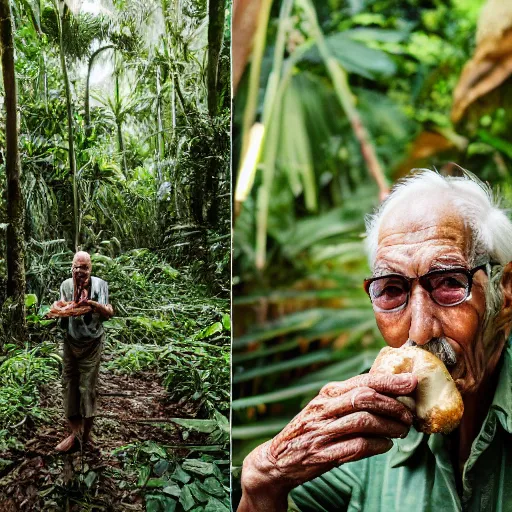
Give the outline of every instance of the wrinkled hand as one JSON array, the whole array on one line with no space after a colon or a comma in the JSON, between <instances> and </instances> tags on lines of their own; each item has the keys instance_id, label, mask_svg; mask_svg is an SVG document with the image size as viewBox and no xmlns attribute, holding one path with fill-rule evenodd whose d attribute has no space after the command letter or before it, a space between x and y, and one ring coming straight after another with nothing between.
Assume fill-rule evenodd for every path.
<instances>
[{"instance_id":1,"label":"wrinkled hand","mask_svg":"<svg viewBox=\"0 0 512 512\"><path fill-rule=\"evenodd\" d=\"M386 452L393 446L390 438L402 438L406 436L412 423L413 417L409 409L390 395L398 396L410 394L417 386L417 378L411 374L383 375L364 374L354 377L346 381L329 383L320 392L275 438L255 449L245 460L242 475L242 486L248 498L242 501L239 511L260 510L283 510L267 505L260 508L256 496L269 491L279 502L293 488L320 475L341 464ZM251 493L255 501L250 500Z\"/></svg>"},{"instance_id":2,"label":"wrinkled hand","mask_svg":"<svg viewBox=\"0 0 512 512\"><path fill-rule=\"evenodd\" d=\"M102 306L96 301L87 299L83 301L85 305L89 305L91 308L93 313L98 311L97 310Z\"/></svg>"},{"instance_id":3,"label":"wrinkled hand","mask_svg":"<svg viewBox=\"0 0 512 512\"><path fill-rule=\"evenodd\" d=\"M105 318L111 318L114 314L113 307L109 304L105 305L93 300L86 300L85 303L91 307L92 313L97 314Z\"/></svg>"}]
</instances>

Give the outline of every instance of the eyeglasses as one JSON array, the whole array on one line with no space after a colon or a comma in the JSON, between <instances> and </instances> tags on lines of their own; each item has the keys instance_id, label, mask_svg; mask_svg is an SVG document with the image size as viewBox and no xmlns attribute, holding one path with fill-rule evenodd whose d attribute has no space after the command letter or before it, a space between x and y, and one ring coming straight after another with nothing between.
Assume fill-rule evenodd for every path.
<instances>
[{"instance_id":1,"label":"eyeglasses","mask_svg":"<svg viewBox=\"0 0 512 512\"><path fill-rule=\"evenodd\" d=\"M87 265L73 265L72 268L73 271L85 270L89 270L90 267Z\"/></svg>"},{"instance_id":2,"label":"eyeglasses","mask_svg":"<svg viewBox=\"0 0 512 512\"><path fill-rule=\"evenodd\" d=\"M441 306L455 306L466 300L470 296L474 273L487 267L485 263L470 270L462 268L435 270L418 277L411 278L398 274L391 274L364 280L364 287L371 300L375 310L382 312L391 312L399 310L407 305L412 284L416 280L427 291L434 302Z\"/></svg>"}]
</instances>

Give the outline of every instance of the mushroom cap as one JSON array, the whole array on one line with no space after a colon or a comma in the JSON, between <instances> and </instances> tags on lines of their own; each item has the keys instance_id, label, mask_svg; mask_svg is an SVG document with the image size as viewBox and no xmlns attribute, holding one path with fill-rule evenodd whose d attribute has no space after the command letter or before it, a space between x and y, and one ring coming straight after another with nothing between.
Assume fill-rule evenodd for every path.
<instances>
[{"instance_id":1,"label":"mushroom cap","mask_svg":"<svg viewBox=\"0 0 512 512\"><path fill-rule=\"evenodd\" d=\"M389 374L412 373L418 378L418 385L412 396L416 407L414 424L418 431L429 433L448 433L454 430L460 423L464 410L462 398L451 376L443 362L437 357L426 350L416 347L405 347L397 348L385 347L380 351L369 373L385 373Z\"/></svg>"}]
</instances>

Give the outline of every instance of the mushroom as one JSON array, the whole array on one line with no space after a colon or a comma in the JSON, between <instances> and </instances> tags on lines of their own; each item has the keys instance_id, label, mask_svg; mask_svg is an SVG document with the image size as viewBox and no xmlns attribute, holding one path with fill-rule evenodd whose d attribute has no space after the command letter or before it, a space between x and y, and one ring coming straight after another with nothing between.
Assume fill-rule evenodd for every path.
<instances>
[{"instance_id":1,"label":"mushroom","mask_svg":"<svg viewBox=\"0 0 512 512\"><path fill-rule=\"evenodd\" d=\"M385 373L389 374L412 373L418 378L418 385L412 396L397 397L401 401L415 413L415 420L414 424L417 430L426 433L449 433L459 425L464 409L462 398L447 368L439 358L424 349L409 346L398 348L385 347L380 351L369 373L379 374Z\"/></svg>"}]
</instances>

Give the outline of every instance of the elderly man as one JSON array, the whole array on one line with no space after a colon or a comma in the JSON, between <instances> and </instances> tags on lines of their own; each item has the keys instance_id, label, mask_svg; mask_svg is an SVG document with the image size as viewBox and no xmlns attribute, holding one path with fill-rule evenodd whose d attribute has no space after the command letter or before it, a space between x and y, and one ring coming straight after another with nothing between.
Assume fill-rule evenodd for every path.
<instances>
[{"instance_id":1,"label":"elderly man","mask_svg":"<svg viewBox=\"0 0 512 512\"><path fill-rule=\"evenodd\" d=\"M92 267L91 258L88 253L82 251L75 254L72 265L72 277L63 282L60 289L60 300L56 304L57 311L56 316L65 316L62 321L68 332L63 347L63 373L62 378L65 412L72 433L55 447L57 451L66 452L76 449L79 442L88 442L96 409L97 384L101 354L105 335L102 322L113 316L113 308L109 303L107 282L91 275ZM58 314L71 307L78 313L83 313L78 316L66 316L69 312Z\"/></svg>"},{"instance_id":2,"label":"elderly man","mask_svg":"<svg viewBox=\"0 0 512 512\"><path fill-rule=\"evenodd\" d=\"M408 343L441 355L463 398L464 412L460 426L451 434L421 434L412 427L412 413L396 397L412 393L418 382L411 373L396 375L363 374L345 381L327 384L293 421L272 440L256 448L245 460L242 475L243 497L238 511L286 512L289 494L300 512L355 510L390 512L512 510L512 350L507 341L512 327L512 224L494 202L488 188L468 172L463 178L444 178L433 171L421 171L400 183L367 224L368 246L373 277L367 286L378 326L387 344L396 348Z\"/></svg>"}]
</instances>

